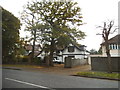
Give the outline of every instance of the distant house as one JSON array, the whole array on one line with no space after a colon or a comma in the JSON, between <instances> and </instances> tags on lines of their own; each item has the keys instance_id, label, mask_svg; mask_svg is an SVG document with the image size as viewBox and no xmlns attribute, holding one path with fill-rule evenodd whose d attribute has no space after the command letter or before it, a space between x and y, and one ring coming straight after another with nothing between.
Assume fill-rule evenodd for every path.
<instances>
[{"instance_id":1,"label":"distant house","mask_svg":"<svg viewBox=\"0 0 120 90\"><path fill-rule=\"evenodd\" d=\"M26 54L24 55L29 55L27 56L31 55L32 49L32 45L28 44L26 45L24 46L26 47L24 47L26 51ZM35 45L34 53L34 57L35 57L40 54L41 48L41 46L39 45Z\"/></svg>"},{"instance_id":2,"label":"distant house","mask_svg":"<svg viewBox=\"0 0 120 90\"><path fill-rule=\"evenodd\" d=\"M57 49L54 53L53 58L54 56L54 60L52 61L63 62L65 61L65 57L69 57L79 59L83 59L88 58L89 53L86 49L86 46L84 45L79 45L79 46L75 44L70 44L67 46L63 48L65 49L61 48L57 48ZM49 53L45 53L43 50L38 56L39 57L41 57L41 59L44 59L45 56L49 55Z\"/></svg>"},{"instance_id":3,"label":"distant house","mask_svg":"<svg viewBox=\"0 0 120 90\"><path fill-rule=\"evenodd\" d=\"M69 44L68 46L63 49L61 55L62 53L62 61L64 62L65 61L65 57L67 57L79 59L83 59L87 58L88 53L89 54L87 50L86 51L86 46L84 45L80 45L80 46L73 44Z\"/></svg>"},{"instance_id":4,"label":"distant house","mask_svg":"<svg viewBox=\"0 0 120 90\"><path fill-rule=\"evenodd\" d=\"M112 57L116 57L120 56L120 34L117 35L110 39L109 40L108 42L109 44L110 53ZM102 56L106 56L105 42L104 41L101 45L102 49Z\"/></svg>"},{"instance_id":5,"label":"distant house","mask_svg":"<svg viewBox=\"0 0 120 90\"><path fill-rule=\"evenodd\" d=\"M120 57L120 34L117 35L108 40L109 46L111 57ZM97 55L99 54L91 55L90 55L88 59L88 63L91 64L91 58L94 57L107 57L106 53L105 42L101 43L102 54Z\"/></svg>"}]
</instances>

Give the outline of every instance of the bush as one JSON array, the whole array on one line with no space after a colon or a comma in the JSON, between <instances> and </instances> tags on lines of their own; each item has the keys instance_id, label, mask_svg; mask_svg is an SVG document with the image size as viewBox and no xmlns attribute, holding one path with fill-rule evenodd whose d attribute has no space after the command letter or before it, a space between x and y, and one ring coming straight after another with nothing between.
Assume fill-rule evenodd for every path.
<instances>
[{"instance_id":1,"label":"bush","mask_svg":"<svg viewBox=\"0 0 120 90\"><path fill-rule=\"evenodd\" d=\"M28 62L29 58L29 56L24 56L22 60L22 62Z\"/></svg>"},{"instance_id":2,"label":"bush","mask_svg":"<svg viewBox=\"0 0 120 90\"><path fill-rule=\"evenodd\" d=\"M42 62L41 58L37 57L34 58L34 63L38 65L40 65Z\"/></svg>"}]
</instances>

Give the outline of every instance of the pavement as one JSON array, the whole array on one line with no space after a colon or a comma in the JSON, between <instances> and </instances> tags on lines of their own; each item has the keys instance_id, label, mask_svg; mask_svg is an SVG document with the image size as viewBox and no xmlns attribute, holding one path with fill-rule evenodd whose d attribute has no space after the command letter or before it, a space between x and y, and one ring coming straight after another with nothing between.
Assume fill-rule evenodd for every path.
<instances>
[{"instance_id":1,"label":"pavement","mask_svg":"<svg viewBox=\"0 0 120 90\"><path fill-rule=\"evenodd\" d=\"M18 67L20 66L17 67L13 65L9 66L11 65L4 65L3 68L8 69L19 70L30 71L37 72L50 73L64 75L74 75L78 72L86 71L90 71L91 70L91 66L89 65L84 65L78 66L71 68L64 68L64 64L55 64L54 67L52 67L38 66L38 65L30 67L28 66L24 67L26 66L22 67L23 66Z\"/></svg>"}]
</instances>

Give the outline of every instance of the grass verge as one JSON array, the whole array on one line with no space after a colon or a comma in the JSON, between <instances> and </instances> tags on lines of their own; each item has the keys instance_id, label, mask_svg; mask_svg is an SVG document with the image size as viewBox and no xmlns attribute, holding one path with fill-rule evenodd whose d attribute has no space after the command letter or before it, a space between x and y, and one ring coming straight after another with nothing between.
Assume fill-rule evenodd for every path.
<instances>
[{"instance_id":1,"label":"grass verge","mask_svg":"<svg viewBox=\"0 0 120 90\"><path fill-rule=\"evenodd\" d=\"M116 79L120 80L120 74L118 73L114 73L100 72L79 72L78 71L77 76L83 76L90 77L103 78L114 79Z\"/></svg>"},{"instance_id":2,"label":"grass verge","mask_svg":"<svg viewBox=\"0 0 120 90\"><path fill-rule=\"evenodd\" d=\"M42 66L32 65L24 65L12 64L4 64L1 66L6 67L15 67L28 68L44 68Z\"/></svg>"}]
</instances>

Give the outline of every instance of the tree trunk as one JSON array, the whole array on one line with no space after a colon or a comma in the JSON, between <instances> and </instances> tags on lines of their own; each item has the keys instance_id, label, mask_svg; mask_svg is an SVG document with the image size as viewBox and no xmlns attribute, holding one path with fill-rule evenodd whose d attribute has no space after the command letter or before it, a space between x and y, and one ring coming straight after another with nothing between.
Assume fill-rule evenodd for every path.
<instances>
[{"instance_id":1,"label":"tree trunk","mask_svg":"<svg viewBox=\"0 0 120 90\"><path fill-rule=\"evenodd\" d=\"M106 52L107 56L108 66L108 72L111 73L112 73L112 65L111 60L111 56L109 51Z\"/></svg>"},{"instance_id":2,"label":"tree trunk","mask_svg":"<svg viewBox=\"0 0 120 90\"><path fill-rule=\"evenodd\" d=\"M112 68L111 57L109 47L108 40L106 40L106 50L107 58L107 62L108 66L107 64L108 68L108 73L112 73Z\"/></svg>"},{"instance_id":3,"label":"tree trunk","mask_svg":"<svg viewBox=\"0 0 120 90\"><path fill-rule=\"evenodd\" d=\"M45 56L44 61L45 59L45 63L48 67L49 65L49 56Z\"/></svg>"},{"instance_id":4,"label":"tree trunk","mask_svg":"<svg viewBox=\"0 0 120 90\"><path fill-rule=\"evenodd\" d=\"M49 60L49 64L50 66L54 66L53 61L53 55L54 51L52 49L50 52Z\"/></svg>"},{"instance_id":5,"label":"tree trunk","mask_svg":"<svg viewBox=\"0 0 120 90\"><path fill-rule=\"evenodd\" d=\"M51 43L50 47L50 51L49 60L49 64L50 66L54 66L53 61L54 49L54 45L55 43L53 37Z\"/></svg>"},{"instance_id":6,"label":"tree trunk","mask_svg":"<svg viewBox=\"0 0 120 90\"><path fill-rule=\"evenodd\" d=\"M34 30L34 36L32 48L32 51L30 59L30 63L34 61L34 53L35 49L34 51L35 47L36 37L36 30Z\"/></svg>"}]
</instances>

